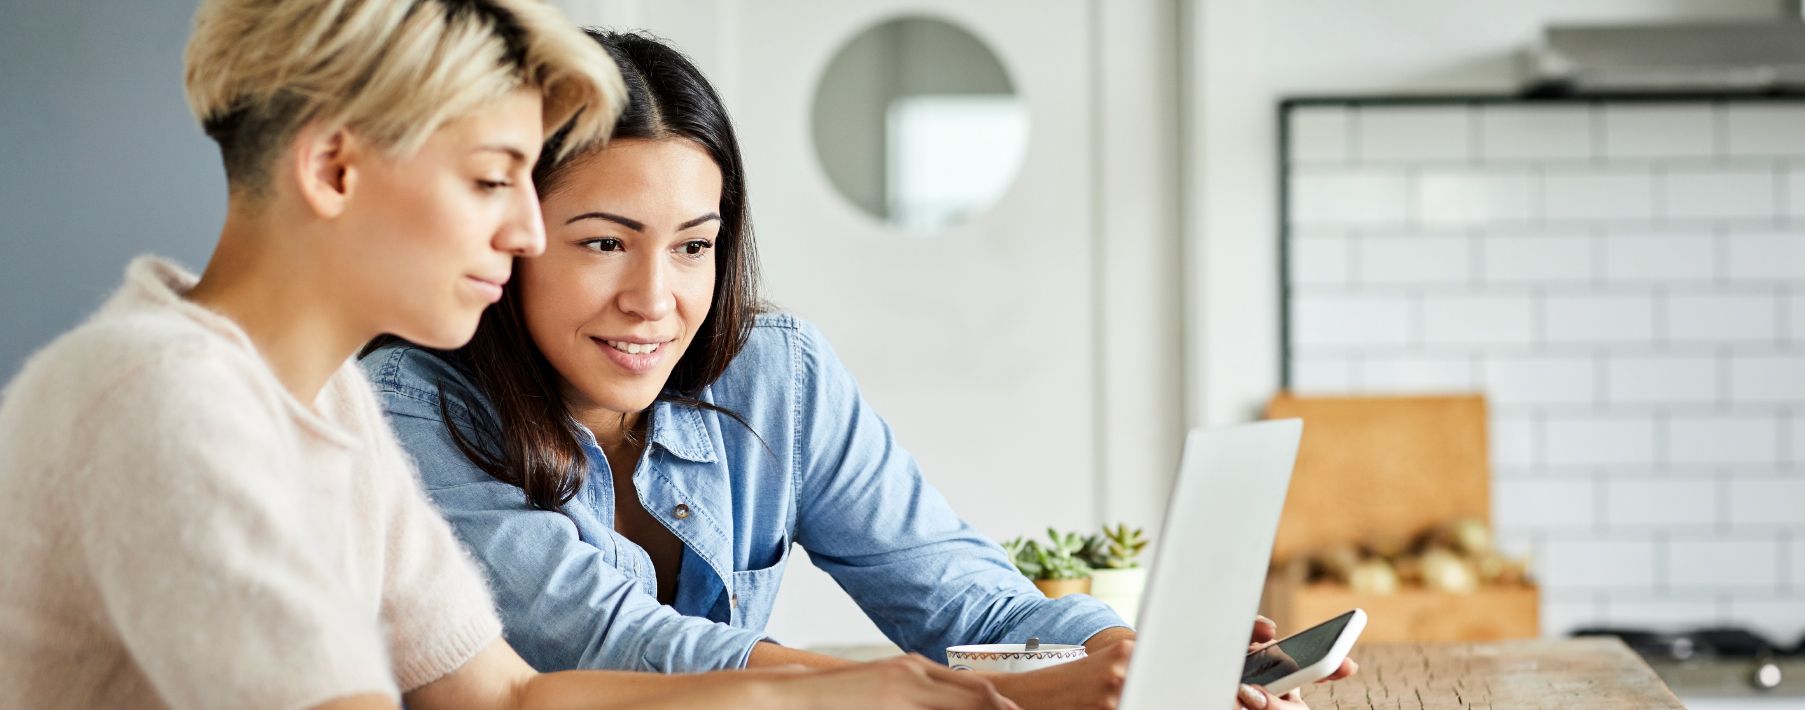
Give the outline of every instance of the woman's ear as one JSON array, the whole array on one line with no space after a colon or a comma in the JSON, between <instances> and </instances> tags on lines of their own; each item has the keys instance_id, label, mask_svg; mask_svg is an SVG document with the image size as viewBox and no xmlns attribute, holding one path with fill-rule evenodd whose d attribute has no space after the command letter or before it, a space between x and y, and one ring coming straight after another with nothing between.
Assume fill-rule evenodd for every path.
<instances>
[{"instance_id":1,"label":"woman's ear","mask_svg":"<svg viewBox=\"0 0 1805 710\"><path fill-rule=\"evenodd\" d=\"M361 145L344 127L330 127L311 121L298 131L291 145L291 168L302 201L318 216L324 219L332 219L342 215L356 186Z\"/></svg>"}]
</instances>

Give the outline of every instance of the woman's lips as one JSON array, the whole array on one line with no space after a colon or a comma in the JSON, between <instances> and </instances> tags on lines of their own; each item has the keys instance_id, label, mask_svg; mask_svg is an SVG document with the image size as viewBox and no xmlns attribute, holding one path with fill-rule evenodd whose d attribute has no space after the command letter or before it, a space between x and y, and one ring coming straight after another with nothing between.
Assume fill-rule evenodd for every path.
<instances>
[{"instance_id":1,"label":"woman's lips","mask_svg":"<svg viewBox=\"0 0 1805 710\"><path fill-rule=\"evenodd\" d=\"M498 302L502 296L505 279L499 282L468 275L465 280L482 296L490 303Z\"/></svg>"},{"instance_id":2,"label":"woman's lips","mask_svg":"<svg viewBox=\"0 0 1805 710\"><path fill-rule=\"evenodd\" d=\"M605 357L622 369L632 374L641 375L651 372L663 360L671 342L652 344L654 348L650 352L630 353L618 349L609 341L599 338L591 337L592 342L601 350ZM643 349L643 344L632 344Z\"/></svg>"}]
</instances>

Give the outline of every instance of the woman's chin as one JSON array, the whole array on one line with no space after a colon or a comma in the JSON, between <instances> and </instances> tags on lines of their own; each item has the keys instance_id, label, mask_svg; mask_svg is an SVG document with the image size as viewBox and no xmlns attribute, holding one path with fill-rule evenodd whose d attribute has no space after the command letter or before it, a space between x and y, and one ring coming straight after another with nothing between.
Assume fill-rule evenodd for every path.
<instances>
[{"instance_id":1,"label":"woman's chin","mask_svg":"<svg viewBox=\"0 0 1805 710\"><path fill-rule=\"evenodd\" d=\"M395 334L410 342L425 347L440 350L455 350L469 343L477 330L478 318L445 319L444 321L407 329L406 332L396 332Z\"/></svg>"},{"instance_id":2,"label":"woman's chin","mask_svg":"<svg viewBox=\"0 0 1805 710\"><path fill-rule=\"evenodd\" d=\"M624 414L641 413L649 409L657 398L658 391L641 392L610 388L602 391L591 390L585 393L585 397L592 406L602 410Z\"/></svg>"}]
</instances>

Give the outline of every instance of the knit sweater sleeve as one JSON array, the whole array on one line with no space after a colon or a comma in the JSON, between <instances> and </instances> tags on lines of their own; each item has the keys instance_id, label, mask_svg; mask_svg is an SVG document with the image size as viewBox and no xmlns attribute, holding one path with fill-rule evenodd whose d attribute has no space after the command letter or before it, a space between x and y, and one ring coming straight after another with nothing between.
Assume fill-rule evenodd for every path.
<instances>
[{"instance_id":1,"label":"knit sweater sleeve","mask_svg":"<svg viewBox=\"0 0 1805 710\"><path fill-rule=\"evenodd\" d=\"M76 473L67 484L82 495L45 503L74 506L73 547L98 597L98 610L165 703L186 708L298 708L361 693L396 695L374 610L362 605L327 551L345 532L333 490L292 463L274 426L280 408L232 358L213 357L203 348L180 348L116 374L105 391L91 400L80 420L85 436L69 457Z\"/></svg>"},{"instance_id":2,"label":"knit sweater sleeve","mask_svg":"<svg viewBox=\"0 0 1805 710\"><path fill-rule=\"evenodd\" d=\"M502 627L484 576L435 507L428 501L411 462L385 427L381 433L381 461L388 462L380 475L384 477L386 543L382 613L396 680L405 693L455 671L501 636ZM375 417L381 419L372 396L369 405Z\"/></svg>"}]
</instances>

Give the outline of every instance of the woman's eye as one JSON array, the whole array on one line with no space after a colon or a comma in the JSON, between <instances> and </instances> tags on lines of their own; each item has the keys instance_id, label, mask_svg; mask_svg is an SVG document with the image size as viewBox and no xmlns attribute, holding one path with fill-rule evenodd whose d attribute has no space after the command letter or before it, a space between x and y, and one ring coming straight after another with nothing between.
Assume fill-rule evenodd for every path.
<instances>
[{"instance_id":1,"label":"woman's eye","mask_svg":"<svg viewBox=\"0 0 1805 710\"><path fill-rule=\"evenodd\" d=\"M594 251L603 252L619 251L622 247L621 240L612 238L599 238L581 241L578 245Z\"/></svg>"},{"instance_id":2,"label":"woman's eye","mask_svg":"<svg viewBox=\"0 0 1805 710\"><path fill-rule=\"evenodd\" d=\"M688 256L699 256L714 246L713 242L705 240L692 240L681 245L682 253Z\"/></svg>"},{"instance_id":3,"label":"woman's eye","mask_svg":"<svg viewBox=\"0 0 1805 710\"><path fill-rule=\"evenodd\" d=\"M511 182L500 180L476 180L477 184L480 189L486 192L491 192L511 186Z\"/></svg>"}]
</instances>

